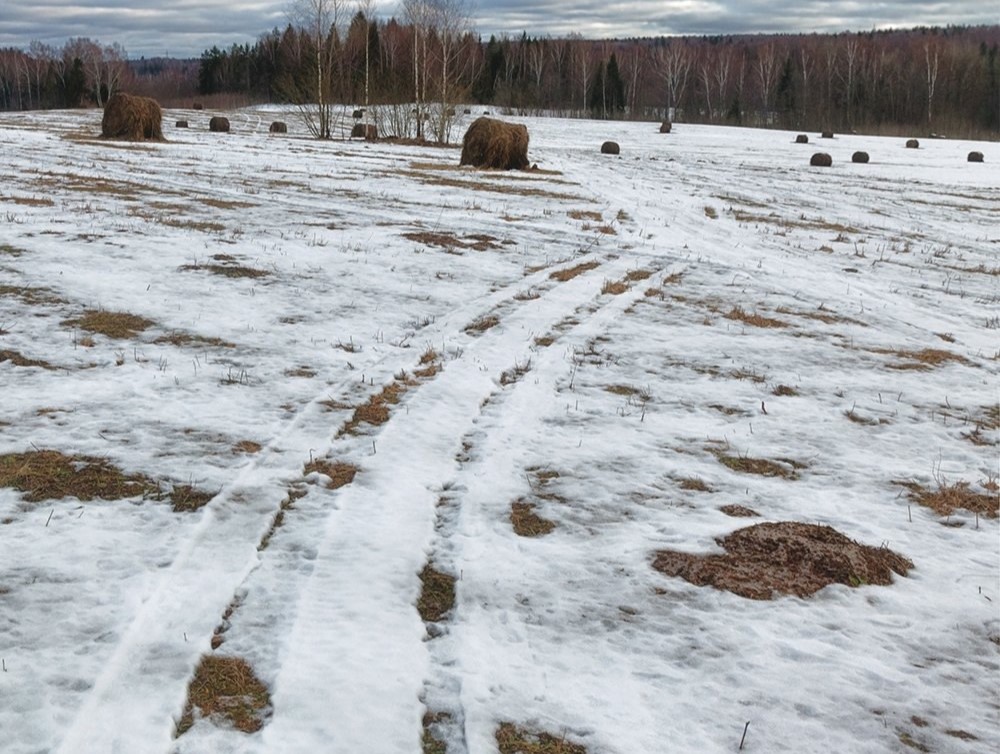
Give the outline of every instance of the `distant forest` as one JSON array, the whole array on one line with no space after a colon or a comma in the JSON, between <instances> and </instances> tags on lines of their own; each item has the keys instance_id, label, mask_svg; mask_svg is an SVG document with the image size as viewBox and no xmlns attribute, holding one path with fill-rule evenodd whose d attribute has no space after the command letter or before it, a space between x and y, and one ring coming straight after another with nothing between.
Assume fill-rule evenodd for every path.
<instances>
[{"instance_id":1,"label":"distant forest","mask_svg":"<svg viewBox=\"0 0 1000 754\"><path fill-rule=\"evenodd\" d=\"M217 107L270 102L297 105L306 111L343 105L379 114L379 132L447 140L454 107L476 104L502 112L532 114L552 112L581 117L712 123L797 129L929 134L992 139L1000 138L1000 26L955 27L835 34L682 37L597 41L580 38L491 37L487 42L471 31L466 20L418 13L428 2L409 2L405 19L381 20L359 12L346 20L314 18L263 34L256 43L206 50L198 60L152 59L129 60L123 49L86 39L72 39L59 49L33 42L27 50L0 49L0 110L101 106L111 91L122 90L154 97L166 106L188 107L197 98ZM331 136L328 122L311 125L316 136Z\"/></svg>"}]
</instances>

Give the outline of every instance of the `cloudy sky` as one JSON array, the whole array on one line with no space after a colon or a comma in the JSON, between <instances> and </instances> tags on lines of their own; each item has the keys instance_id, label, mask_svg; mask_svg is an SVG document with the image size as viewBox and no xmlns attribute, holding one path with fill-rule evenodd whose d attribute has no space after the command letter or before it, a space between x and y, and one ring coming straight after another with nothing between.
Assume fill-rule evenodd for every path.
<instances>
[{"instance_id":1,"label":"cloudy sky","mask_svg":"<svg viewBox=\"0 0 1000 754\"><path fill-rule=\"evenodd\" d=\"M671 35L776 32L832 32L926 25L961 25L1000 24L999 0L633 0L582 0L574 3L557 0L471 0L473 28L485 36L499 33L560 36L575 32L589 38ZM196 56L212 45L227 46L256 39L261 32L287 24L289 0L96 0L84 3L67 0L0 0L0 46L26 48L32 39L59 46L69 37L87 36L106 44L118 41L132 57L168 54L175 57ZM399 2L376 2L377 14L386 17L399 13ZM356 0L343 0L344 5L354 10Z\"/></svg>"}]
</instances>

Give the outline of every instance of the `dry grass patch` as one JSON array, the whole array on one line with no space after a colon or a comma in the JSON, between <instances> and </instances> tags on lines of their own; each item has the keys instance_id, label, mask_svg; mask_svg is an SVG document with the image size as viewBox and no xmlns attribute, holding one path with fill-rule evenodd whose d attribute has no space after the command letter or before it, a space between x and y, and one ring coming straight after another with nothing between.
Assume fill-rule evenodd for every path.
<instances>
[{"instance_id":1,"label":"dry grass patch","mask_svg":"<svg viewBox=\"0 0 1000 754\"><path fill-rule=\"evenodd\" d=\"M635 269L637 270L632 270L626 273L625 281L630 282L635 282L645 280L649 278L653 275L653 271L642 269Z\"/></svg>"},{"instance_id":2,"label":"dry grass patch","mask_svg":"<svg viewBox=\"0 0 1000 754\"><path fill-rule=\"evenodd\" d=\"M49 370L57 369L47 361L28 358L16 351L10 350L0 350L0 363L8 361L13 365L19 367L37 367ZM4 331L0 330L1 335Z\"/></svg>"},{"instance_id":3,"label":"dry grass patch","mask_svg":"<svg viewBox=\"0 0 1000 754\"><path fill-rule=\"evenodd\" d=\"M787 459L780 459L776 461L760 458L752 458L745 456L735 456L717 452L716 456L720 463L734 471L770 477L777 477L794 480L798 478L797 470L805 468L805 464Z\"/></svg>"},{"instance_id":4,"label":"dry grass patch","mask_svg":"<svg viewBox=\"0 0 1000 754\"><path fill-rule=\"evenodd\" d=\"M943 349L926 348L917 351L897 349L873 349L872 352L880 354L891 355L903 360L888 365L890 369L903 370L911 370L926 371L950 362L956 362L962 364L970 363L965 357Z\"/></svg>"},{"instance_id":5,"label":"dry grass patch","mask_svg":"<svg viewBox=\"0 0 1000 754\"><path fill-rule=\"evenodd\" d=\"M330 489L337 489L352 483L360 468L350 463L338 462L333 462L323 459L314 459L304 465L303 474L307 476L315 472L324 475L330 479L330 483L325 486Z\"/></svg>"},{"instance_id":6,"label":"dry grass patch","mask_svg":"<svg viewBox=\"0 0 1000 754\"><path fill-rule=\"evenodd\" d=\"M751 508L736 504L726 504L718 509L729 517L758 517L759 513Z\"/></svg>"},{"instance_id":7,"label":"dry grass patch","mask_svg":"<svg viewBox=\"0 0 1000 754\"><path fill-rule=\"evenodd\" d=\"M897 481L893 483L908 490L909 496L912 500L942 516L950 516L957 510L962 509L995 519L1000 513L1000 495L995 491L988 493L974 491L969 483L964 481L951 484L939 482L936 488L930 489L915 482Z\"/></svg>"},{"instance_id":8,"label":"dry grass patch","mask_svg":"<svg viewBox=\"0 0 1000 754\"><path fill-rule=\"evenodd\" d=\"M741 321L752 326L764 328L780 328L789 327L788 323L781 320L766 317L755 312L751 313L747 312L740 307L736 306L731 309L727 314L723 315L726 319Z\"/></svg>"},{"instance_id":9,"label":"dry grass patch","mask_svg":"<svg viewBox=\"0 0 1000 754\"><path fill-rule=\"evenodd\" d=\"M613 281L605 280L602 286L601 294L619 295L628 291L629 287L627 283L623 281Z\"/></svg>"},{"instance_id":10,"label":"dry grass patch","mask_svg":"<svg viewBox=\"0 0 1000 754\"><path fill-rule=\"evenodd\" d=\"M534 338L534 343L541 347L547 347L553 344L556 340L556 336L552 335L547 335L543 336L538 336Z\"/></svg>"},{"instance_id":11,"label":"dry grass patch","mask_svg":"<svg viewBox=\"0 0 1000 754\"><path fill-rule=\"evenodd\" d=\"M404 394L411 385L415 384L410 378L402 375L386 386L377 394L373 395L363 404L355 408L354 413L338 434L352 434L357 432L359 427L363 424L378 426L387 422L390 416L390 406L398 404Z\"/></svg>"},{"instance_id":12,"label":"dry grass patch","mask_svg":"<svg viewBox=\"0 0 1000 754\"><path fill-rule=\"evenodd\" d=\"M262 445L257 442L249 440L242 440L233 445L233 453L250 454L256 454L262 450Z\"/></svg>"},{"instance_id":13,"label":"dry grass patch","mask_svg":"<svg viewBox=\"0 0 1000 754\"><path fill-rule=\"evenodd\" d=\"M270 711L271 704L268 690L256 676L248 662L239 657L224 657L205 655L201 660L190 683L184 712L176 728L176 735L182 735L194 725L194 709L198 709L201 715L223 723L245 733L252 733L261 729Z\"/></svg>"},{"instance_id":14,"label":"dry grass patch","mask_svg":"<svg viewBox=\"0 0 1000 754\"><path fill-rule=\"evenodd\" d=\"M507 369L502 372L500 378L500 382L501 386L505 386L513 384L517 382L526 374L531 370L531 360L529 359L523 363L519 363L515 362L514 366Z\"/></svg>"},{"instance_id":15,"label":"dry grass patch","mask_svg":"<svg viewBox=\"0 0 1000 754\"><path fill-rule=\"evenodd\" d=\"M250 278L255 279L265 277L270 274L268 271L236 264L200 264L199 263L182 265L179 269L183 271L202 271L221 276L232 278Z\"/></svg>"},{"instance_id":16,"label":"dry grass patch","mask_svg":"<svg viewBox=\"0 0 1000 754\"><path fill-rule=\"evenodd\" d=\"M454 249L470 249L478 251L483 251L503 248L495 237L484 234L477 234L469 235L462 239L452 233L430 231L404 232L403 237L427 246L442 248L447 250Z\"/></svg>"},{"instance_id":17,"label":"dry grass patch","mask_svg":"<svg viewBox=\"0 0 1000 754\"><path fill-rule=\"evenodd\" d=\"M831 584L838 583L853 587L870 584L890 585L893 572L904 577L913 566L911 561L885 547L877 548L857 543L830 527L792 522L759 524L738 530L715 541L726 551L723 555L696 555L671 551L658 552L653 563L655 569L669 576L678 576L698 586L712 586L750 599L769 600L776 594L806 597Z\"/></svg>"},{"instance_id":18,"label":"dry grass patch","mask_svg":"<svg viewBox=\"0 0 1000 754\"><path fill-rule=\"evenodd\" d=\"M235 344L216 337L207 337L194 334L177 331L160 336L153 340L153 344L169 344L177 347L186 346L198 346L228 348L236 348Z\"/></svg>"},{"instance_id":19,"label":"dry grass patch","mask_svg":"<svg viewBox=\"0 0 1000 754\"><path fill-rule=\"evenodd\" d=\"M558 200L577 201L583 200L581 196L542 189L526 187L523 183L503 183L486 180L481 181L467 180L439 175L430 175L418 172L400 171L398 175L416 180L425 185L440 186L452 188L461 188L507 195L539 197ZM487 172L480 175L489 176L493 174Z\"/></svg>"},{"instance_id":20,"label":"dry grass patch","mask_svg":"<svg viewBox=\"0 0 1000 754\"><path fill-rule=\"evenodd\" d=\"M601 265L596 261L589 261L570 268L565 268L551 272L549 277L560 282L565 282L591 270L595 269Z\"/></svg>"},{"instance_id":21,"label":"dry grass patch","mask_svg":"<svg viewBox=\"0 0 1000 754\"><path fill-rule=\"evenodd\" d=\"M43 206L53 206L55 201L50 198L44 197L21 197L12 196L3 198L7 201L10 201L17 205L38 207Z\"/></svg>"},{"instance_id":22,"label":"dry grass patch","mask_svg":"<svg viewBox=\"0 0 1000 754\"><path fill-rule=\"evenodd\" d=\"M447 745L435 735L435 729L441 724L446 723L451 721L452 717L449 713L443 712L427 712L424 716L422 722L423 729L421 742L422 748L422 754L447 754Z\"/></svg>"},{"instance_id":23,"label":"dry grass patch","mask_svg":"<svg viewBox=\"0 0 1000 754\"><path fill-rule=\"evenodd\" d=\"M103 335L115 339L132 339L139 333L155 325L154 321L126 312L114 312L99 310L87 310L79 317L63 321L62 325L77 327L82 330Z\"/></svg>"},{"instance_id":24,"label":"dry grass patch","mask_svg":"<svg viewBox=\"0 0 1000 754\"><path fill-rule=\"evenodd\" d=\"M785 385L777 385L772 391L772 395L788 397L797 396L801 393L796 388Z\"/></svg>"},{"instance_id":25,"label":"dry grass patch","mask_svg":"<svg viewBox=\"0 0 1000 754\"><path fill-rule=\"evenodd\" d=\"M203 205L219 209L228 209L249 208L259 206L251 202L235 200L227 200L210 197L202 197L197 200Z\"/></svg>"},{"instance_id":26,"label":"dry grass patch","mask_svg":"<svg viewBox=\"0 0 1000 754\"><path fill-rule=\"evenodd\" d=\"M198 510L206 505L209 501L215 497L217 493L212 493L197 489L190 485L178 485L173 487L170 497L173 511L176 512L192 512Z\"/></svg>"},{"instance_id":27,"label":"dry grass patch","mask_svg":"<svg viewBox=\"0 0 1000 754\"><path fill-rule=\"evenodd\" d=\"M464 332L477 335L482 333L498 325L500 321L498 315L488 315L479 318L466 326Z\"/></svg>"},{"instance_id":28,"label":"dry grass patch","mask_svg":"<svg viewBox=\"0 0 1000 754\"><path fill-rule=\"evenodd\" d=\"M500 754L587 754L587 749L581 745L566 741L564 737L557 737L545 732L535 732L522 728L510 722L503 722L498 727L495 733L495 738Z\"/></svg>"},{"instance_id":29,"label":"dry grass patch","mask_svg":"<svg viewBox=\"0 0 1000 754\"><path fill-rule=\"evenodd\" d=\"M510 514L510 521L516 534L523 537L537 537L546 535L556 528L556 523L536 515L534 504L521 500L512 504Z\"/></svg>"},{"instance_id":30,"label":"dry grass patch","mask_svg":"<svg viewBox=\"0 0 1000 754\"><path fill-rule=\"evenodd\" d=\"M417 608L422 620L428 623L440 622L455 605L455 586L456 580L454 576L437 570L428 563L419 574L422 586L420 595L417 604Z\"/></svg>"},{"instance_id":31,"label":"dry grass patch","mask_svg":"<svg viewBox=\"0 0 1000 754\"><path fill-rule=\"evenodd\" d=\"M158 494L158 487L153 480L143 475L129 475L122 472L105 459L86 456L70 456L54 450L39 450L26 453L0 455L0 487L10 487L23 493L24 499L30 502L36 502L73 497L84 502L95 499L114 500L135 497L145 497Z\"/></svg>"},{"instance_id":32,"label":"dry grass patch","mask_svg":"<svg viewBox=\"0 0 1000 754\"><path fill-rule=\"evenodd\" d=\"M601 213L597 211L587 210L571 210L566 213L571 219L581 221L603 222L603 217Z\"/></svg>"},{"instance_id":33,"label":"dry grass patch","mask_svg":"<svg viewBox=\"0 0 1000 754\"><path fill-rule=\"evenodd\" d=\"M301 365L294 368L286 369L283 374L286 376L298 378L311 378L316 376L316 371L308 366Z\"/></svg>"},{"instance_id":34,"label":"dry grass patch","mask_svg":"<svg viewBox=\"0 0 1000 754\"><path fill-rule=\"evenodd\" d=\"M705 492L711 492L713 491L711 487L701 479L691 477L693 478L683 478L679 480L679 485L682 490Z\"/></svg>"}]
</instances>

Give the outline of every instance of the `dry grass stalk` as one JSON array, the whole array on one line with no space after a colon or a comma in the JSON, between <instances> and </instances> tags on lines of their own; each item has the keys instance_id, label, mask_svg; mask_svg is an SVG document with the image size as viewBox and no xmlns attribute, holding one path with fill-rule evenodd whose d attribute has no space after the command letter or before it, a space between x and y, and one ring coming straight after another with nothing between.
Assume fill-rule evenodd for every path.
<instances>
[{"instance_id":1,"label":"dry grass stalk","mask_svg":"<svg viewBox=\"0 0 1000 754\"><path fill-rule=\"evenodd\" d=\"M100 310L86 310L80 317L63 321L62 325L78 327L83 330L104 335L111 338L120 339L129 339L134 337L139 333L153 326L154 322L143 317L125 312L112 312Z\"/></svg>"},{"instance_id":2,"label":"dry grass stalk","mask_svg":"<svg viewBox=\"0 0 1000 754\"><path fill-rule=\"evenodd\" d=\"M172 490L170 496L173 512L192 512L198 510L206 505L218 493L212 493L197 489L190 485L175 485Z\"/></svg>"},{"instance_id":3,"label":"dry grass stalk","mask_svg":"<svg viewBox=\"0 0 1000 754\"><path fill-rule=\"evenodd\" d=\"M796 470L805 467L802 463L783 459L779 462L761 458L751 458L743 456L734 456L717 452L716 456L721 463L732 470L742 473L746 473L770 477L777 477L794 480L798 478Z\"/></svg>"},{"instance_id":4,"label":"dry grass stalk","mask_svg":"<svg viewBox=\"0 0 1000 754\"><path fill-rule=\"evenodd\" d=\"M527 373L531 370L531 360L529 359L523 363L517 363L512 367L505 370L501 373L500 380L501 386L506 386L517 382Z\"/></svg>"},{"instance_id":5,"label":"dry grass stalk","mask_svg":"<svg viewBox=\"0 0 1000 754\"><path fill-rule=\"evenodd\" d=\"M890 585L893 573L905 576L914 565L908 559L884 547L877 548L857 543L830 527L792 522L758 524L737 531L715 541L727 551L724 555L695 555L671 551L658 552L652 567L670 576L678 576L698 586L712 586L751 599L768 600L779 594L808 597L828 585L838 583L853 587L870 584Z\"/></svg>"},{"instance_id":6,"label":"dry grass stalk","mask_svg":"<svg viewBox=\"0 0 1000 754\"><path fill-rule=\"evenodd\" d=\"M480 334L498 325L500 321L498 316L494 315L488 315L478 319L467 325L464 329L465 332L471 334Z\"/></svg>"},{"instance_id":7,"label":"dry grass stalk","mask_svg":"<svg viewBox=\"0 0 1000 754\"><path fill-rule=\"evenodd\" d=\"M498 727L495 733L495 738L500 754L587 754L587 749L581 745L572 743L545 732L534 732L521 728L510 722L503 722Z\"/></svg>"},{"instance_id":8,"label":"dry grass stalk","mask_svg":"<svg viewBox=\"0 0 1000 754\"><path fill-rule=\"evenodd\" d=\"M929 489L915 482L898 481L894 483L907 489L912 500L942 516L950 516L957 510L962 509L995 519L1000 513L1000 495L995 490L990 494L977 492L971 489L971 485L964 481L950 484L939 482L935 489Z\"/></svg>"},{"instance_id":9,"label":"dry grass stalk","mask_svg":"<svg viewBox=\"0 0 1000 754\"><path fill-rule=\"evenodd\" d=\"M419 575L422 585L420 596L417 603L417 609L422 619L428 623L440 622L455 605L455 577L435 569L428 562Z\"/></svg>"},{"instance_id":10,"label":"dry grass stalk","mask_svg":"<svg viewBox=\"0 0 1000 754\"><path fill-rule=\"evenodd\" d=\"M10 487L22 492L26 501L35 502L73 497L85 502L95 499L114 500L135 497L145 497L159 493L157 486L153 480L143 475L126 475L105 459L86 456L70 456L54 450L39 450L26 453L0 455L0 487Z\"/></svg>"},{"instance_id":11,"label":"dry grass stalk","mask_svg":"<svg viewBox=\"0 0 1000 754\"><path fill-rule=\"evenodd\" d=\"M357 466L349 463L328 461L324 459L315 459L305 464L303 474L308 475L315 472L324 475L330 479L330 483L325 486L330 489L337 489L352 483L359 470Z\"/></svg>"},{"instance_id":12,"label":"dry grass stalk","mask_svg":"<svg viewBox=\"0 0 1000 754\"><path fill-rule=\"evenodd\" d=\"M160 107L156 101L146 97L134 96L118 92L112 95L105 105L102 121L102 138L136 141L150 140L155 141L163 141L162 126L162 113Z\"/></svg>"},{"instance_id":13,"label":"dry grass stalk","mask_svg":"<svg viewBox=\"0 0 1000 754\"><path fill-rule=\"evenodd\" d=\"M252 733L261 729L270 710L270 695L265 685L257 678L248 662L239 657L223 657L205 654L197 668L188 690L188 698L183 715L176 727L176 735L182 735L194 725L194 707L204 716L224 721L240 732Z\"/></svg>"},{"instance_id":14,"label":"dry grass stalk","mask_svg":"<svg viewBox=\"0 0 1000 754\"><path fill-rule=\"evenodd\" d=\"M741 321L756 327L767 328L780 328L789 327L788 323L781 320L766 317L760 314L747 312L738 306L734 306L727 314L723 315L726 319Z\"/></svg>"},{"instance_id":15,"label":"dry grass stalk","mask_svg":"<svg viewBox=\"0 0 1000 754\"><path fill-rule=\"evenodd\" d=\"M538 537L548 534L556 527L555 523L539 516L534 512L535 506L531 503L521 500L511 504L510 520L516 534L523 537Z\"/></svg>"},{"instance_id":16,"label":"dry grass stalk","mask_svg":"<svg viewBox=\"0 0 1000 754\"><path fill-rule=\"evenodd\" d=\"M758 517L759 513L748 507L736 504L726 504L728 505L721 506L719 510L730 517Z\"/></svg>"},{"instance_id":17,"label":"dry grass stalk","mask_svg":"<svg viewBox=\"0 0 1000 754\"><path fill-rule=\"evenodd\" d=\"M477 167L504 170L524 170L530 165L527 155L529 140L527 128L523 125L509 123L481 116L471 124L464 137L460 165L469 165Z\"/></svg>"},{"instance_id":18,"label":"dry grass stalk","mask_svg":"<svg viewBox=\"0 0 1000 754\"><path fill-rule=\"evenodd\" d=\"M13 365L19 367L37 367L53 371L56 367L43 360L29 359L17 351L9 350L0 350L0 363L8 361ZM6 332L0 329L0 334Z\"/></svg>"},{"instance_id":19,"label":"dry grass stalk","mask_svg":"<svg viewBox=\"0 0 1000 754\"><path fill-rule=\"evenodd\" d=\"M551 272L549 278L561 282L565 282L591 270L595 269L601 265L596 261L589 261L570 268L565 268Z\"/></svg>"},{"instance_id":20,"label":"dry grass stalk","mask_svg":"<svg viewBox=\"0 0 1000 754\"><path fill-rule=\"evenodd\" d=\"M602 286L601 294L618 295L623 294L629 290L629 287L627 283L623 281L615 281L605 280Z\"/></svg>"}]
</instances>

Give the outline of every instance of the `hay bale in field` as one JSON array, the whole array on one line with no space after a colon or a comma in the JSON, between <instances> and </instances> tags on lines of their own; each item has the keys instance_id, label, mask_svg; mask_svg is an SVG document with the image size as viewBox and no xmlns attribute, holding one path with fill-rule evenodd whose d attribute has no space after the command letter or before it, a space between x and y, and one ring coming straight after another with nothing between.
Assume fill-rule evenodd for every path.
<instances>
[{"instance_id":1,"label":"hay bale in field","mask_svg":"<svg viewBox=\"0 0 1000 754\"><path fill-rule=\"evenodd\" d=\"M354 120L359 120L363 118L365 114L365 109L354 109L352 116Z\"/></svg>"},{"instance_id":2,"label":"hay bale in field","mask_svg":"<svg viewBox=\"0 0 1000 754\"><path fill-rule=\"evenodd\" d=\"M198 102L194 102L192 108L194 110L199 111L203 110L203 105Z\"/></svg>"},{"instance_id":3,"label":"hay bale in field","mask_svg":"<svg viewBox=\"0 0 1000 754\"><path fill-rule=\"evenodd\" d=\"M220 116L214 116L210 119L209 126L210 132L230 132L230 123L227 118Z\"/></svg>"},{"instance_id":4,"label":"hay bale in field","mask_svg":"<svg viewBox=\"0 0 1000 754\"><path fill-rule=\"evenodd\" d=\"M919 141L916 139L910 139L905 143L906 148L916 149L919 148Z\"/></svg>"},{"instance_id":5,"label":"hay bale in field","mask_svg":"<svg viewBox=\"0 0 1000 754\"><path fill-rule=\"evenodd\" d=\"M671 133L672 127L672 123L668 120L664 120L661 124L659 129L659 133L664 134Z\"/></svg>"},{"instance_id":6,"label":"hay bale in field","mask_svg":"<svg viewBox=\"0 0 1000 754\"><path fill-rule=\"evenodd\" d=\"M287 133L287 127L286 123L279 121L275 121L270 124L269 133L278 133L282 134Z\"/></svg>"},{"instance_id":7,"label":"hay bale in field","mask_svg":"<svg viewBox=\"0 0 1000 754\"><path fill-rule=\"evenodd\" d=\"M467 108L463 111L464 116L465 115L471 115L471 109Z\"/></svg>"},{"instance_id":8,"label":"hay bale in field","mask_svg":"<svg viewBox=\"0 0 1000 754\"><path fill-rule=\"evenodd\" d=\"M176 129L177 128L188 128L189 126L188 121L186 120L178 120L175 124Z\"/></svg>"},{"instance_id":9,"label":"hay bale in field","mask_svg":"<svg viewBox=\"0 0 1000 754\"><path fill-rule=\"evenodd\" d=\"M351 133L351 138L363 138L368 141L374 141L378 139L378 134L376 125L372 124L364 124L358 123L353 126Z\"/></svg>"},{"instance_id":10,"label":"hay bale in field","mask_svg":"<svg viewBox=\"0 0 1000 754\"><path fill-rule=\"evenodd\" d=\"M832 131L823 131L821 134L821 138L827 139L831 139L835 137Z\"/></svg>"},{"instance_id":11,"label":"hay bale in field","mask_svg":"<svg viewBox=\"0 0 1000 754\"><path fill-rule=\"evenodd\" d=\"M102 137L135 141L148 140L162 141L162 112L157 102L149 98L129 95L122 93L115 93L108 100L105 106L102 121Z\"/></svg>"},{"instance_id":12,"label":"hay bale in field","mask_svg":"<svg viewBox=\"0 0 1000 754\"><path fill-rule=\"evenodd\" d=\"M982 152L977 151L973 151L968 154L967 162L975 162L980 163L984 162L984 156Z\"/></svg>"},{"instance_id":13,"label":"hay bale in field","mask_svg":"<svg viewBox=\"0 0 1000 754\"><path fill-rule=\"evenodd\" d=\"M480 117L471 124L464 137L460 165L469 165L481 168L489 168L507 170L515 169L522 170L528 167L529 163L527 156L529 137L526 126L484 117Z\"/></svg>"},{"instance_id":14,"label":"hay bale in field","mask_svg":"<svg viewBox=\"0 0 1000 754\"><path fill-rule=\"evenodd\" d=\"M827 153L820 152L812 155L810 162L811 166L829 167L832 166L832 157Z\"/></svg>"},{"instance_id":15,"label":"hay bale in field","mask_svg":"<svg viewBox=\"0 0 1000 754\"><path fill-rule=\"evenodd\" d=\"M867 152L861 151L855 151L852 156L852 163L869 163L869 156Z\"/></svg>"},{"instance_id":16,"label":"hay bale in field","mask_svg":"<svg viewBox=\"0 0 1000 754\"><path fill-rule=\"evenodd\" d=\"M615 142L611 141L605 141L602 145L600 150L602 154L619 155L620 153L620 149L619 145Z\"/></svg>"},{"instance_id":17,"label":"hay bale in field","mask_svg":"<svg viewBox=\"0 0 1000 754\"><path fill-rule=\"evenodd\" d=\"M798 134L795 140L795 143L802 144L807 144L809 141L807 134Z\"/></svg>"}]
</instances>

